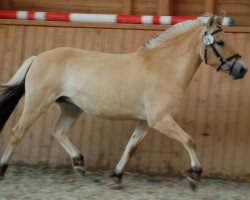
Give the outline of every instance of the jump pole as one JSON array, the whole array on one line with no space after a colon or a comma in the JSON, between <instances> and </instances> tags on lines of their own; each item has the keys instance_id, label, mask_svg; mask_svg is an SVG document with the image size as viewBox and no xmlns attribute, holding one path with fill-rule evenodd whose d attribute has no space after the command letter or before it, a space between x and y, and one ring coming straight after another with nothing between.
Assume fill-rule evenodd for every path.
<instances>
[{"instance_id":1,"label":"jump pole","mask_svg":"<svg viewBox=\"0 0 250 200\"><path fill-rule=\"evenodd\" d=\"M63 21L72 22L95 23L105 23L114 24L118 23L133 24L144 24L167 25L173 25L180 22L187 20L200 20L204 22L208 19L207 17L185 16L160 16L138 15L127 15L105 14L89 14L77 13L55 12L40 12L26 11L4 10L0 10L0 19L8 19L29 20L52 21ZM229 17L225 17L223 21L223 26L232 26L234 22L233 18Z\"/></svg>"}]
</instances>

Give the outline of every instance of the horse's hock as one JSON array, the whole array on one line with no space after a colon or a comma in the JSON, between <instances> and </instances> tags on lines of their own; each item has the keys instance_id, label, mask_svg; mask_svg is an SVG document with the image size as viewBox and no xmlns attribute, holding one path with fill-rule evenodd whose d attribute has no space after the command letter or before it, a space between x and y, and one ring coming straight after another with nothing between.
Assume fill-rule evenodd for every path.
<instances>
[{"instance_id":1,"label":"horse's hock","mask_svg":"<svg viewBox=\"0 0 250 200\"><path fill-rule=\"evenodd\" d=\"M249 90L250 81L248 75L242 80L233 83L226 75L218 74L211 68L204 65L199 70L191 82L177 120L184 130L193 137L197 145L197 152L203 166L205 176L228 178L237 178L250 180L250 137L249 133L250 111L250 95ZM1 80L7 80L11 77L26 58L52 48L67 46L113 53L123 53L135 51L141 45L164 30L164 27L160 27L137 25L103 25L51 22L24 22L8 20L6 21L0 20L0 48ZM83 114L69 134L71 140L85 156L87 169L112 169L118 161L135 126L135 122L121 121L110 121ZM38 120L18 147L14 155L12 163L19 164L61 166L70 164L68 156L50 136L59 114L57 105L53 105L46 114ZM129 163L126 170L159 173L180 174L181 170L186 169L189 164L188 156L180 144L160 134L152 134L152 130ZM250 63L249 53L250 39L250 28L234 28L224 28L230 40L247 63ZM21 101L0 136L0 150L2 153L11 134L10 130L14 127L22 112L23 105Z\"/></svg>"}]
</instances>

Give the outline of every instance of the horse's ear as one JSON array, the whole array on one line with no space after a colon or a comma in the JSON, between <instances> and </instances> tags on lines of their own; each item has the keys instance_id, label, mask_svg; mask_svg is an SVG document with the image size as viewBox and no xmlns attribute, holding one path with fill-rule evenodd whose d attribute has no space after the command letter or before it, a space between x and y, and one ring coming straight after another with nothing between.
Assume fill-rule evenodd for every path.
<instances>
[{"instance_id":1,"label":"horse's ear","mask_svg":"<svg viewBox=\"0 0 250 200\"><path fill-rule=\"evenodd\" d=\"M220 10L220 12L221 14L217 16L216 17L216 23L220 26L222 26L224 18L227 14L227 12L223 10ZM233 20L231 20L230 21L233 25Z\"/></svg>"},{"instance_id":2,"label":"horse's ear","mask_svg":"<svg viewBox=\"0 0 250 200\"><path fill-rule=\"evenodd\" d=\"M220 26L222 26L223 18L225 17L221 16L215 16L214 20L215 18L215 23Z\"/></svg>"},{"instance_id":3,"label":"horse's ear","mask_svg":"<svg viewBox=\"0 0 250 200\"><path fill-rule=\"evenodd\" d=\"M207 27L209 28L213 25L215 21L215 17L214 16L210 16L206 24Z\"/></svg>"}]
</instances>

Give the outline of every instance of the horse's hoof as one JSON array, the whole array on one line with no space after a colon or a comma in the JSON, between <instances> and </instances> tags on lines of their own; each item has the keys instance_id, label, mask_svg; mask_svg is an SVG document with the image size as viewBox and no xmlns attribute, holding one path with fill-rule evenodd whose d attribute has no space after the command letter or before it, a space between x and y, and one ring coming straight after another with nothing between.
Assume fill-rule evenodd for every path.
<instances>
[{"instance_id":1,"label":"horse's hoof","mask_svg":"<svg viewBox=\"0 0 250 200\"><path fill-rule=\"evenodd\" d=\"M192 168L190 169L186 172L189 183L190 186L193 191L196 191L197 189L198 182L199 182L201 178L202 170L201 168Z\"/></svg>"},{"instance_id":2,"label":"horse's hoof","mask_svg":"<svg viewBox=\"0 0 250 200\"><path fill-rule=\"evenodd\" d=\"M0 176L0 181L4 180L4 176Z\"/></svg>"},{"instance_id":3,"label":"horse's hoof","mask_svg":"<svg viewBox=\"0 0 250 200\"><path fill-rule=\"evenodd\" d=\"M117 184L121 184L123 175L123 173L118 174L115 172L114 172L110 175L111 179L112 177L116 185Z\"/></svg>"},{"instance_id":4,"label":"horse's hoof","mask_svg":"<svg viewBox=\"0 0 250 200\"><path fill-rule=\"evenodd\" d=\"M6 164L2 164L4 165L0 165L0 180L3 180L4 179L4 175L8 167L8 165Z\"/></svg>"},{"instance_id":5,"label":"horse's hoof","mask_svg":"<svg viewBox=\"0 0 250 200\"><path fill-rule=\"evenodd\" d=\"M122 183L117 183L113 184L111 188L115 190L120 190L124 189L124 187Z\"/></svg>"},{"instance_id":6,"label":"horse's hoof","mask_svg":"<svg viewBox=\"0 0 250 200\"><path fill-rule=\"evenodd\" d=\"M188 178L188 182L190 187L192 191L197 191L197 188L198 182L193 179L192 180L189 176Z\"/></svg>"},{"instance_id":7,"label":"horse's hoof","mask_svg":"<svg viewBox=\"0 0 250 200\"><path fill-rule=\"evenodd\" d=\"M83 168L79 166L75 166L73 167L75 172L82 177L85 175L85 170L86 172L85 168Z\"/></svg>"}]
</instances>

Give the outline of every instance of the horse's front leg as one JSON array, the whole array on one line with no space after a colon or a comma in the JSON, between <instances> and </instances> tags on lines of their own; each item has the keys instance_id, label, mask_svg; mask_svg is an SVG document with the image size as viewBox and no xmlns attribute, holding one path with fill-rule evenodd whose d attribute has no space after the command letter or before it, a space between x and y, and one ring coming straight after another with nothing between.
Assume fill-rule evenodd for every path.
<instances>
[{"instance_id":1,"label":"horse's front leg","mask_svg":"<svg viewBox=\"0 0 250 200\"><path fill-rule=\"evenodd\" d=\"M111 175L111 177L113 177L118 187L122 187L121 182L122 182L123 170L126 165L137 149L147 134L149 129L149 127L147 121L140 121L132 135L129 141L121 158L119 162L116 166L114 171Z\"/></svg>"},{"instance_id":2,"label":"horse's front leg","mask_svg":"<svg viewBox=\"0 0 250 200\"><path fill-rule=\"evenodd\" d=\"M178 141L183 144L183 145L188 152L191 160L191 167L187 172L189 182L192 189L195 190L197 185L197 183L200 179L202 172L202 168L196 154L196 145L193 139L184 131L181 128L174 120L170 115L164 115L160 117L159 118L157 115L150 119L149 120L149 125L150 127L155 129L167 136Z\"/></svg>"}]
</instances>

